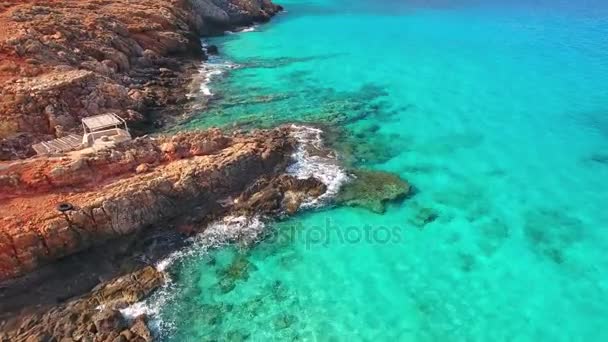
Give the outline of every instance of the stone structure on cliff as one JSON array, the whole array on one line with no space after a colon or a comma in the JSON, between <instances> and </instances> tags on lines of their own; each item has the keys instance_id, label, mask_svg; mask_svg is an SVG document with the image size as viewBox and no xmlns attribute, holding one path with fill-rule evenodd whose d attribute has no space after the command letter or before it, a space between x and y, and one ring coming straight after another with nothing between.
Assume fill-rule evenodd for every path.
<instances>
[{"instance_id":1,"label":"stone structure on cliff","mask_svg":"<svg viewBox=\"0 0 608 342\"><path fill-rule=\"evenodd\" d=\"M113 113L108 113L84 118L82 119L83 135L71 134L65 137L58 138L48 141L41 142L31 146L38 155L50 155L57 154L89 148L95 150L112 147L117 143L129 140L132 138L130 134L125 120Z\"/></svg>"}]
</instances>

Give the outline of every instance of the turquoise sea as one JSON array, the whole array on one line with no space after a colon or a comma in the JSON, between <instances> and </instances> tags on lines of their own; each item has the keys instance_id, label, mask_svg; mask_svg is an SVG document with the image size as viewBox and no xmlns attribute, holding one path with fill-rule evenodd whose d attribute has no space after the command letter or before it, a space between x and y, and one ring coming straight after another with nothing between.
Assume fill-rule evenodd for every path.
<instances>
[{"instance_id":1,"label":"turquoise sea","mask_svg":"<svg viewBox=\"0 0 608 342\"><path fill-rule=\"evenodd\" d=\"M326 130L326 144L338 149L343 167L382 170L396 173L416 187L414 196L389 205L383 215L360 208L328 206L303 212L291 218L266 222L266 231L274 234L252 248L230 246L208 251L197 250L197 245L182 253L167 269L172 279L170 285L150 299L163 341L249 340L256 341L608 341L608 45L608 1L548 0L283 0L287 12L250 32L226 35L206 41L219 46L222 58L211 60L225 71L208 85L214 96L209 108L179 129L215 126L247 128L268 127L287 122L311 123ZM228 70L227 63L240 66Z\"/></svg>"}]
</instances>

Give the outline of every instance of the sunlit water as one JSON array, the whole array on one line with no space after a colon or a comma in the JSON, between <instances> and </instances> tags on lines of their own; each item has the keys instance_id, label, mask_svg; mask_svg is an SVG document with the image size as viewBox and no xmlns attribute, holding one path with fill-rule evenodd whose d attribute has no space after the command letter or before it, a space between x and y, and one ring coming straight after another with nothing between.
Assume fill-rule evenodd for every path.
<instances>
[{"instance_id":1,"label":"sunlit water","mask_svg":"<svg viewBox=\"0 0 608 342\"><path fill-rule=\"evenodd\" d=\"M219 45L223 61L241 65L208 85L216 97L208 110L186 124L182 129L212 126L267 127L294 121L319 124L334 132L332 144L341 149L344 165L392 171L415 185L415 196L391 205L382 216L363 209L334 207L305 212L285 221L267 223L267 230L277 234L249 250L229 247L206 253L191 251L168 268L174 282L150 301L163 304L156 316L165 341L239 340L247 338L253 341L283 340L530 341L598 341L608 339L608 30L608 4L602 1L456 1L338 0L308 1L282 1L288 11L255 31L215 38L209 42ZM439 217L425 224L423 214L431 212Z\"/></svg>"}]
</instances>

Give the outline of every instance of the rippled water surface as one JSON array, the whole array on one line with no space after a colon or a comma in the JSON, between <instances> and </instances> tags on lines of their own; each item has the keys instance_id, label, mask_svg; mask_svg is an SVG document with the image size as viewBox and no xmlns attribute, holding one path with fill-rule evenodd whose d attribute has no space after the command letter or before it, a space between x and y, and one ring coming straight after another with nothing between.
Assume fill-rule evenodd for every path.
<instances>
[{"instance_id":1,"label":"rippled water surface","mask_svg":"<svg viewBox=\"0 0 608 342\"><path fill-rule=\"evenodd\" d=\"M174 282L150 301L162 306L156 315L166 341L242 340L511 341L599 341L608 339L608 68L608 4L604 1L528 1L284 0L287 12L255 31L211 39L219 46L224 61L241 65L208 85L216 97L209 110L188 122L184 129L212 126L266 127L293 121L321 124L347 166L392 171L415 185L415 196L389 206L383 215L357 208L333 207L302 213L288 220L267 223L266 229L277 234L252 249L229 247L206 253L191 251L168 268Z\"/></svg>"}]
</instances>

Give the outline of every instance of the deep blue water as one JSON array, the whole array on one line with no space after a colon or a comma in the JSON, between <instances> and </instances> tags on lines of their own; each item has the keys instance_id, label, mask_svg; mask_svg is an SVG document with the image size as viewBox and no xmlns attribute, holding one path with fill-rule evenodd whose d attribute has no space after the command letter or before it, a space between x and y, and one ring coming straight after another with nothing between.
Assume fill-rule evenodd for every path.
<instances>
[{"instance_id":1,"label":"deep blue water","mask_svg":"<svg viewBox=\"0 0 608 342\"><path fill-rule=\"evenodd\" d=\"M332 207L304 212L288 220L267 224L267 230L279 232L280 239L269 239L248 250L229 247L207 253L189 251L169 268L174 283L151 301L164 304L157 314L166 341L192 341L248 338L253 341L284 340L517 341L599 341L608 339L608 110L608 1L507 1L287 0L282 3L288 11L255 31L211 39L223 51L220 63L232 62L242 66L215 79L209 86L216 96L208 109L182 128L221 126L267 127L293 121L320 124L332 131L342 130L332 143L343 148L341 157L345 165L394 172L415 185L416 195L391 205L383 215L358 208ZM334 235L367 230L390 232L391 239L341 241ZM429 210L439 217L424 226L418 217ZM304 233L294 237L292 227Z\"/></svg>"}]
</instances>

